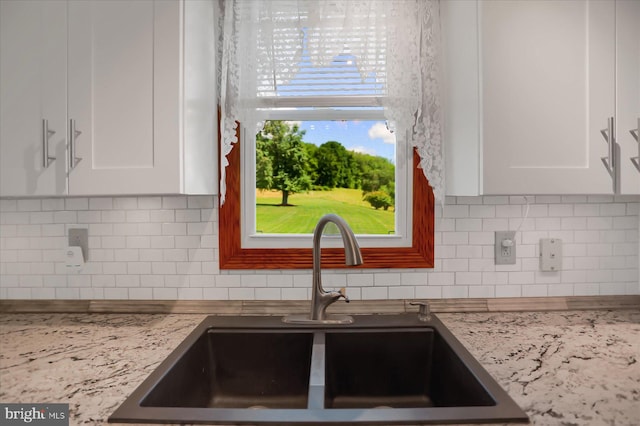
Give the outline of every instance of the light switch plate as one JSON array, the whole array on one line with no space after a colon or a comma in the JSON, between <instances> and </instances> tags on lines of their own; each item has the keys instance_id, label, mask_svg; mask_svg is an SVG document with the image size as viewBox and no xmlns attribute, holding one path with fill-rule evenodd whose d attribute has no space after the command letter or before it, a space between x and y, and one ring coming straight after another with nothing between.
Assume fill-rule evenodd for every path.
<instances>
[{"instance_id":1,"label":"light switch plate","mask_svg":"<svg viewBox=\"0 0 640 426\"><path fill-rule=\"evenodd\" d=\"M68 245L70 247L81 247L83 257L85 262L88 261L88 229L84 228L72 228L67 231L69 232Z\"/></svg>"},{"instance_id":2,"label":"light switch plate","mask_svg":"<svg viewBox=\"0 0 640 426\"><path fill-rule=\"evenodd\" d=\"M541 271L545 271L552 272L561 270L562 266L562 240L557 238L540 239L540 267Z\"/></svg>"}]
</instances>

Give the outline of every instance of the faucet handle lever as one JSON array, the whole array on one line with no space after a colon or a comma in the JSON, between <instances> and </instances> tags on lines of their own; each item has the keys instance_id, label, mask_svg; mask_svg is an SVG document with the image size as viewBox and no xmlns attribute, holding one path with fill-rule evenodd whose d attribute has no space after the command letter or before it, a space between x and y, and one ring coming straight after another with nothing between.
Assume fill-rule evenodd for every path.
<instances>
[{"instance_id":1,"label":"faucet handle lever","mask_svg":"<svg viewBox=\"0 0 640 426\"><path fill-rule=\"evenodd\" d=\"M337 292L341 295L340 296L344 298L346 303L349 303L350 301L347 295L346 294L346 289L347 288L343 287Z\"/></svg>"}]
</instances>

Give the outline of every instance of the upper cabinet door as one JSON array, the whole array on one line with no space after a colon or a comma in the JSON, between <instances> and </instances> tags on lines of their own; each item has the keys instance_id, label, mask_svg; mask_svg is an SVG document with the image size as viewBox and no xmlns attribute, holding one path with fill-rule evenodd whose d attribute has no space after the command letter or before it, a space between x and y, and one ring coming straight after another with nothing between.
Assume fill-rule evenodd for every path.
<instances>
[{"instance_id":1,"label":"upper cabinet door","mask_svg":"<svg viewBox=\"0 0 640 426\"><path fill-rule=\"evenodd\" d=\"M49 0L39 1L4 1L0 2L0 196L21 196L62 195L66 193L66 159L65 155L66 129L66 2Z\"/></svg>"},{"instance_id":2,"label":"upper cabinet door","mask_svg":"<svg viewBox=\"0 0 640 426\"><path fill-rule=\"evenodd\" d=\"M640 1L634 0L617 0L616 5L616 138L621 150L621 155L619 163L621 170L621 183L620 188L622 194L640 194L640 143L637 139L640 125Z\"/></svg>"},{"instance_id":3,"label":"upper cabinet door","mask_svg":"<svg viewBox=\"0 0 640 426\"><path fill-rule=\"evenodd\" d=\"M149 0L119 1L95 1L73 0L69 2L68 43L68 109L70 148L69 192L75 195L91 194L180 193L181 138L180 131L180 2L158 2Z\"/></svg>"},{"instance_id":4,"label":"upper cabinet door","mask_svg":"<svg viewBox=\"0 0 640 426\"><path fill-rule=\"evenodd\" d=\"M607 157L608 146L600 131L607 128L608 118L614 117L615 41L615 3L611 1L525 1L485 0L480 3L480 16L482 101L483 185L485 194L533 193L542 194L559 193L613 193L613 181L600 158Z\"/></svg>"}]
</instances>

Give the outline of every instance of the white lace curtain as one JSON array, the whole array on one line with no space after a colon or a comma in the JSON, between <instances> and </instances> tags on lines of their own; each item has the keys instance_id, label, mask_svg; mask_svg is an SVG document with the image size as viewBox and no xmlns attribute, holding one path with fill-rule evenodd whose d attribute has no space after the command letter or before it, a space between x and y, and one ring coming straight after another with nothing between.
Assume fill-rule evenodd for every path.
<instances>
[{"instance_id":1,"label":"white lace curtain","mask_svg":"<svg viewBox=\"0 0 640 426\"><path fill-rule=\"evenodd\" d=\"M269 99L277 99L279 87L287 84L296 75L304 52L316 67L328 66L338 55L347 52L353 56L363 79L372 75L382 84L383 90L378 96L390 129L408 135L409 143L416 147L421 159L421 166L438 200L444 200L444 169L440 92L440 32L438 0L219 0L218 41L218 74L220 78L221 133L222 137L220 165L220 204L224 203L226 190L225 169L228 164L227 157L236 141L236 121L249 126L260 122L255 110Z\"/></svg>"}]
</instances>

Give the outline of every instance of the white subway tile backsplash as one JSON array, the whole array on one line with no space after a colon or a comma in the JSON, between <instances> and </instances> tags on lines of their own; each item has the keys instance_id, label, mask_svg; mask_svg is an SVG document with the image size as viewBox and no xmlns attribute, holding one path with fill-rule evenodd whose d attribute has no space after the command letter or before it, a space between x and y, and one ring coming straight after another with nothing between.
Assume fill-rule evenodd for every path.
<instances>
[{"instance_id":1,"label":"white subway tile backsplash","mask_svg":"<svg viewBox=\"0 0 640 426\"><path fill-rule=\"evenodd\" d=\"M401 273L392 272L385 274L376 274L371 277L375 286L388 286L413 285L417 284L411 284L411 280L409 277L405 277L404 282L401 278ZM366 280L368 277L360 281L366 285ZM371 276L373 274L366 274L367 276ZM417 276L416 279L420 279Z\"/></svg>"},{"instance_id":2,"label":"white subway tile backsplash","mask_svg":"<svg viewBox=\"0 0 640 426\"><path fill-rule=\"evenodd\" d=\"M549 204L548 215L552 217L568 217L574 215L574 204Z\"/></svg>"},{"instance_id":3,"label":"white subway tile backsplash","mask_svg":"<svg viewBox=\"0 0 640 426\"><path fill-rule=\"evenodd\" d=\"M170 223L175 221L175 210L151 210L149 218L150 222L166 222Z\"/></svg>"},{"instance_id":4,"label":"white subway tile backsplash","mask_svg":"<svg viewBox=\"0 0 640 426\"><path fill-rule=\"evenodd\" d=\"M482 276L481 272L455 272L455 281L456 285L462 284L463 285L478 285L482 284Z\"/></svg>"},{"instance_id":5,"label":"white subway tile backsplash","mask_svg":"<svg viewBox=\"0 0 640 426\"><path fill-rule=\"evenodd\" d=\"M429 273L428 280L428 286L450 286L455 284L455 273L451 272L433 272Z\"/></svg>"},{"instance_id":6,"label":"white subway tile backsplash","mask_svg":"<svg viewBox=\"0 0 640 426\"><path fill-rule=\"evenodd\" d=\"M588 198L588 202L591 203L610 203L614 201L614 196L612 195L589 195Z\"/></svg>"},{"instance_id":7,"label":"white subway tile backsplash","mask_svg":"<svg viewBox=\"0 0 640 426\"><path fill-rule=\"evenodd\" d=\"M87 198L69 198L65 199L65 209L68 210L88 210L89 208L89 203Z\"/></svg>"},{"instance_id":8,"label":"white subway tile backsplash","mask_svg":"<svg viewBox=\"0 0 640 426\"><path fill-rule=\"evenodd\" d=\"M496 217L503 218L522 217L523 206L519 205L497 205L496 208Z\"/></svg>"},{"instance_id":9,"label":"white subway tile backsplash","mask_svg":"<svg viewBox=\"0 0 640 426\"><path fill-rule=\"evenodd\" d=\"M468 219L456 219L455 224L455 231L482 231L482 220L477 218L476 219L472 219L466 218Z\"/></svg>"},{"instance_id":10,"label":"white subway tile backsplash","mask_svg":"<svg viewBox=\"0 0 640 426\"><path fill-rule=\"evenodd\" d=\"M127 210L125 213L125 221L129 223L146 223L150 222L150 212L147 210Z\"/></svg>"},{"instance_id":11,"label":"white subway tile backsplash","mask_svg":"<svg viewBox=\"0 0 640 426\"><path fill-rule=\"evenodd\" d=\"M564 203L573 203L571 204L586 203L587 201L587 196L585 195L565 195L561 196L561 202Z\"/></svg>"},{"instance_id":12,"label":"white subway tile backsplash","mask_svg":"<svg viewBox=\"0 0 640 426\"><path fill-rule=\"evenodd\" d=\"M504 205L509 204L509 197L507 196L484 196L483 199L483 204Z\"/></svg>"},{"instance_id":13,"label":"white subway tile backsplash","mask_svg":"<svg viewBox=\"0 0 640 426\"><path fill-rule=\"evenodd\" d=\"M509 227L509 220L505 218L498 218L494 219L483 219L483 231L496 231L507 230Z\"/></svg>"},{"instance_id":14,"label":"white subway tile backsplash","mask_svg":"<svg viewBox=\"0 0 640 426\"><path fill-rule=\"evenodd\" d=\"M363 287L359 290L361 290L361 294L362 300L388 299L388 287Z\"/></svg>"},{"instance_id":15,"label":"white subway tile backsplash","mask_svg":"<svg viewBox=\"0 0 640 426\"><path fill-rule=\"evenodd\" d=\"M535 197L535 203L540 204L550 204L561 203L562 201L562 196L552 195L538 195L536 196Z\"/></svg>"},{"instance_id":16,"label":"white subway tile backsplash","mask_svg":"<svg viewBox=\"0 0 640 426\"><path fill-rule=\"evenodd\" d=\"M346 287L372 287L376 285L374 281L374 274L366 273L360 274L340 274L340 276L346 278ZM332 280L333 277L329 274L323 274L323 280L326 282L325 287L343 287L342 280L336 281Z\"/></svg>"},{"instance_id":17,"label":"white subway tile backsplash","mask_svg":"<svg viewBox=\"0 0 640 426\"><path fill-rule=\"evenodd\" d=\"M60 198L52 198L48 199L43 199L42 202L42 210L45 211L53 211L64 210L64 204L65 200Z\"/></svg>"},{"instance_id":18,"label":"white subway tile backsplash","mask_svg":"<svg viewBox=\"0 0 640 426\"><path fill-rule=\"evenodd\" d=\"M574 294L572 295L579 296L594 296L599 294L599 285L594 283L577 283L573 285Z\"/></svg>"},{"instance_id":19,"label":"white subway tile backsplash","mask_svg":"<svg viewBox=\"0 0 640 426\"><path fill-rule=\"evenodd\" d=\"M177 299L182 300L203 300L203 288L178 288L178 295Z\"/></svg>"},{"instance_id":20,"label":"white subway tile backsplash","mask_svg":"<svg viewBox=\"0 0 640 426\"><path fill-rule=\"evenodd\" d=\"M178 288L153 288L153 298L157 300L174 300L178 298Z\"/></svg>"},{"instance_id":21,"label":"white subway tile backsplash","mask_svg":"<svg viewBox=\"0 0 640 426\"><path fill-rule=\"evenodd\" d=\"M0 218L1 222L0 223L4 225L17 224L29 224L29 216L25 214L16 212L8 212L6 213L2 213L2 216Z\"/></svg>"},{"instance_id":22,"label":"white subway tile backsplash","mask_svg":"<svg viewBox=\"0 0 640 426\"><path fill-rule=\"evenodd\" d=\"M449 197L449 201L454 202L457 204L464 204L473 205L482 204L482 197L466 196L460 196L456 197Z\"/></svg>"},{"instance_id":23,"label":"white subway tile backsplash","mask_svg":"<svg viewBox=\"0 0 640 426\"><path fill-rule=\"evenodd\" d=\"M162 208L167 209L182 209L187 208L187 196L166 196L162 198Z\"/></svg>"},{"instance_id":24,"label":"white subway tile backsplash","mask_svg":"<svg viewBox=\"0 0 640 426\"><path fill-rule=\"evenodd\" d=\"M522 297L543 297L548 296L548 285L528 285L522 287Z\"/></svg>"},{"instance_id":25,"label":"white subway tile backsplash","mask_svg":"<svg viewBox=\"0 0 640 426\"><path fill-rule=\"evenodd\" d=\"M123 288L105 288L104 291L104 299L126 299L131 298L129 294L129 289ZM156 295L155 290L152 294L152 299L163 299L158 295ZM57 298L65 298L59 296Z\"/></svg>"},{"instance_id":26,"label":"white subway tile backsplash","mask_svg":"<svg viewBox=\"0 0 640 426\"><path fill-rule=\"evenodd\" d=\"M415 287L404 287L392 286L388 288L388 298L393 299L415 299Z\"/></svg>"},{"instance_id":27,"label":"white subway tile backsplash","mask_svg":"<svg viewBox=\"0 0 640 426\"><path fill-rule=\"evenodd\" d=\"M95 197L0 200L0 298L143 299L269 299L297 300L310 298L311 271L220 271L218 260L217 210L214 197L201 196ZM431 270L326 270L323 274L324 287L331 289L345 287L351 299L471 297L502 297L611 294L639 294L638 255L640 196L529 196L529 219L522 221L527 208L524 196L448 197L444 212L437 210L435 241L435 268ZM70 273L64 264L68 228L89 227L89 261L78 274ZM563 270L556 272L539 271L539 239L548 237L559 238L563 240ZM516 230L517 264L498 266L494 264L494 230Z\"/></svg>"},{"instance_id":28,"label":"white subway tile backsplash","mask_svg":"<svg viewBox=\"0 0 640 426\"><path fill-rule=\"evenodd\" d=\"M251 288L229 288L229 300L256 300L255 293L255 289Z\"/></svg>"},{"instance_id":29,"label":"white subway tile backsplash","mask_svg":"<svg viewBox=\"0 0 640 426\"><path fill-rule=\"evenodd\" d=\"M0 202L0 212L13 212L17 211L17 200L13 199L1 199Z\"/></svg>"},{"instance_id":30,"label":"white subway tile backsplash","mask_svg":"<svg viewBox=\"0 0 640 426\"><path fill-rule=\"evenodd\" d=\"M150 210L155 209L160 209L162 206L162 197L139 197L137 203L137 208L140 209Z\"/></svg>"},{"instance_id":31,"label":"white subway tile backsplash","mask_svg":"<svg viewBox=\"0 0 640 426\"><path fill-rule=\"evenodd\" d=\"M113 199L113 209L124 210L133 210L138 208L138 199L135 197L117 197Z\"/></svg>"},{"instance_id":32,"label":"white subway tile backsplash","mask_svg":"<svg viewBox=\"0 0 640 426\"><path fill-rule=\"evenodd\" d=\"M23 199L21 200L17 200L17 211L22 212L41 211L42 209L41 204L41 200L37 199Z\"/></svg>"},{"instance_id":33,"label":"white subway tile backsplash","mask_svg":"<svg viewBox=\"0 0 640 426\"><path fill-rule=\"evenodd\" d=\"M475 286L469 287L469 297L474 298L495 298L495 286L480 286Z\"/></svg>"},{"instance_id":34,"label":"white subway tile backsplash","mask_svg":"<svg viewBox=\"0 0 640 426\"><path fill-rule=\"evenodd\" d=\"M199 222L201 219L201 212L197 209L190 210L175 210L175 218L176 222Z\"/></svg>"},{"instance_id":35,"label":"white subway tile backsplash","mask_svg":"<svg viewBox=\"0 0 640 426\"><path fill-rule=\"evenodd\" d=\"M464 218L469 217L469 205L445 205L444 212L444 217L451 218Z\"/></svg>"},{"instance_id":36,"label":"white subway tile backsplash","mask_svg":"<svg viewBox=\"0 0 640 426\"><path fill-rule=\"evenodd\" d=\"M494 218L496 215L496 207L487 205L471 205L470 208L470 217L477 218Z\"/></svg>"},{"instance_id":37,"label":"white subway tile backsplash","mask_svg":"<svg viewBox=\"0 0 640 426\"><path fill-rule=\"evenodd\" d=\"M574 294L574 284L557 284L555 285L549 285L548 288L547 296L570 296Z\"/></svg>"}]
</instances>

